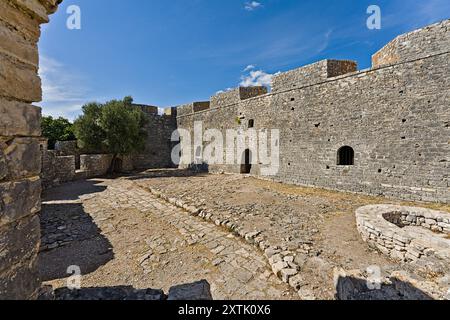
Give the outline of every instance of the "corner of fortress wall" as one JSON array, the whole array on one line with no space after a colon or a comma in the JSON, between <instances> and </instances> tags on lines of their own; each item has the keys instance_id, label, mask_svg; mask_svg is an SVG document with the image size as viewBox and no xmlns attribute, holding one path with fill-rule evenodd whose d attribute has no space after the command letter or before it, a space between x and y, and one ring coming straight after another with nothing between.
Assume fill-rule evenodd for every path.
<instances>
[{"instance_id":1,"label":"corner of fortress wall","mask_svg":"<svg viewBox=\"0 0 450 320\"><path fill-rule=\"evenodd\" d=\"M268 93L264 89L238 88L212 96L209 107L195 108L196 102L178 107L177 127L192 130L194 121L203 121L203 128L230 129L245 129L250 122L257 128L277 128L281 129L280 170L273 180L288 183L419 201L450 202L450 182L448 174L450 160L448 95L450 86L450 19L397 37L373 56L373 68L359 71L356 62L343 60L324 60L293 70L275 75L272 82L272 91ZM337 152L343 146L351 146L355 151L355 166L337 166ZM238 166L210 166L211 170L240 173ZM251 173L255 176L260 176L260 166L254 165ZM241 91L253 92L247 96Z\"/></svg>"},{"instance_id":2,"label":"corner of fortress wall","mask_svg":"<svg viewBox=\"0 0 450 320\"><path fill-rule=\"evenodd\" d=\"M388 65L396 64L442 53L448 52L450 45L450 19L413 31L404 35L400 35L372 56L372 67L375 68Z\"/></svg>"},{"instance_id":3,"label":"corner of fortress wall","mask_svg":"<svg viewBox=\"0 0 450 320\"><path fill-rule=\"evenodd\" d=\"M133 106L141 109L145 115L145 131L147 135L145 142L144 150L138 154L131 157L132 166L137 169L162 168L166 168L173 167L171 156L173 145L171 141L171 135L177 128L177 119L178 111L175 107L163 109L161 113L159 107L139 104L134 104Z\"/></svg>"},{"instance_id":4,"label":"corner of fortress wall","mask_svg":"<svg viewBox=\"0 0 450 320\"><path fill-rule=\"evenodd\" d=\"M40 226L38 214L41 207L41 184L40 175L41 171L40 148L41 131L40 126L42 110L31 103L41 101L41 82L37 72L39 60L37 44L40 36L40 25L49 21L49 14L55 12L60 1L56 0L0 0L0 152L0 300L9 299L36 299L40 284L36 263L40 239Z\"/></svg>"}]
</instances>

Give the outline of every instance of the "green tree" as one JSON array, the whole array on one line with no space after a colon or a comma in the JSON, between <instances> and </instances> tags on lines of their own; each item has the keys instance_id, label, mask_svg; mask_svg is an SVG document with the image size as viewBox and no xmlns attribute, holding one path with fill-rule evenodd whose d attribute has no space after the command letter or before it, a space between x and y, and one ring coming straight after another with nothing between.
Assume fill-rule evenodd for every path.
<instances>
[{"instance_id":1,"label":"green tree","mask_svg":"<svg viewBox=\"0 0 450 320\"><path fill-rule=\"evenodd\" d=\"M93 152L103 152L112 154L113 157L110 168L110 172L114 171L116 166L116 162L119 155L129 155L142 150L144 146L145 137L145 133L144 129L145 121L144 113L138 108L132 106L132 97L126 97L122 100L112 100L104 104L90 103L83 107L83 115L78 118L74 123L75 133L81 147Z\"/></svg>"},{"instance_id":2,"label":"green tree","mask_svg":"<svg viewBox=\"0 0 450 320\"><path fill-rule=\"evenodd\" d=\"M42 130L42 135L48 139L48 145L50 149L54 149L55 145L57 141L71 141L76 139L73 130L73 125L66 119L62 117L55 119L51 116L47 116L42 118L41 126Z\"/></svg>"}]
</instances>

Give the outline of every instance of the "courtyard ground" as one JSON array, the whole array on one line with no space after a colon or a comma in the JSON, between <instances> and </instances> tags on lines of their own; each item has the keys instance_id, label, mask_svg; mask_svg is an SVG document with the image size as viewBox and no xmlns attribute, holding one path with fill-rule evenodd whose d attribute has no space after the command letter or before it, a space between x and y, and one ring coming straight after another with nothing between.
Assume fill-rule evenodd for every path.
<instances>
[{"instance_id":1,"label":"courtyard ground","mask_svg":"<svg viewBox=\"0 0 450 320\"><path fill-rule=\"evenodd\" d=\"M67 266L79 265L83 274L82 286L101 289L128 287L136 289L162 289L166 292L174 285L190 283L204 279L210 283L213 299L334 299L333 270L338 267L350 270L378 266L387 274L399 270L415 271L394 262L368 247L357 232L354 212L360 206L379 203L410 204L378 197L372 197L285 185L238 175L206 175L177 170L153 170L115 179L98 179L71 183L46 191L43 196L42 221L42 250L39 261L42 279L57 288L66 286ZM299 271L298 275L290 278L291 287L274 276L273 260L280 251L287 265ZM267 247L277 249L269 256L252 243L253 238ZM187 213L193 207L208 213L207 220ZM415 204L436 209L450 211L449 205ZM235 228L237 232L231 232L227 226Z\"/></svg>"},{"instance_id":2,"label":"courtyard ground","mask_svg":"<svg viewBox=\"0 0 450 320\"><path fill-rule=\"evenodd\" d=\"M273 275L261 253L239 239L198 218L187 215L184 211L160 200L131 181L124 179L98 179L71 183L46 191L43 196L43 205L41 214L42 234L42 246L39 261L41 277L45 284L58 288L64 288L67 284L67 268L74 265L79 266L83 275L81 283L83 288L90 288L90 295L81 298L96 298L113 299L120 298L122 289L130 287L134 290L161 289L168 293L170 287L205 280L210 284L212 297L218 299L299 299L298 295ZM74 298L63 291L63 298Z\"/></svg>"}]
</instances>

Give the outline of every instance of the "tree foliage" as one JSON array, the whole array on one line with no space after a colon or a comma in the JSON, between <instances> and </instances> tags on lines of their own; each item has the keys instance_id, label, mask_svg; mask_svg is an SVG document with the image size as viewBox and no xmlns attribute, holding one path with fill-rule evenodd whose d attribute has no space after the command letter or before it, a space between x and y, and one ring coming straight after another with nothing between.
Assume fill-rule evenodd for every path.
<instances>
[{"instance_id":1,"label":"tree foliage","mask_svg":"<svg viewBox=\"0 0 450 320\"><path fill-rule=\"evenodd\" d=\"M129 155L142 150L144 146L144 141L145 133L144 129L145 119L142 110L132 106L133 99L130 97L126 97L122 100L115 100L109 101L104 104L94 103L90 103L83 106L83 114L74 122L74 131L81 147L91 152L100 152L113 154L112 169L118 155Z\"/></svg>"},{"instance_id":2,"label":"tree foliage","mask_svg":"<svg viewBox=\"0 0 450 320\"><path fill-rule=\"evenodd\" d=\"M56 141L71 141L76 139L73 131L73 127L72 123L68 120L62 117L55 119L53 117L49 116L46 117L44 116L41 123L42 133L43 136L48 139L48 145L50 149L54 149Z\"/></svg>"}]
</instances>

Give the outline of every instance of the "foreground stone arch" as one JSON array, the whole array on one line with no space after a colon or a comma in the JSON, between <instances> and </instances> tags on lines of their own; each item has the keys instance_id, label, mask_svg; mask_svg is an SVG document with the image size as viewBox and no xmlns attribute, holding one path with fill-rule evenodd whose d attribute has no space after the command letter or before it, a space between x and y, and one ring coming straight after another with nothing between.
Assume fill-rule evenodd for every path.
<instances>
[{"instance_id":1,"label":"foreground stone arch","mask_svg":"<svg viewBox=\"0 0 450 320\"><path fill-rule=\"evenodd\" d=\"M41 118L41 109L31 104L42 100L41 83L38 73L39 58L37 45L40 35L40 25L49 22L49 15L55 12L61 0L1 0L0 5L0 299L33 299L37 297L40 284L36 264L40 238L40 227L39 220L41 183L40 178L41 167L39 141L41 134L40 126Z\"/></svg>"}]
</instances>

